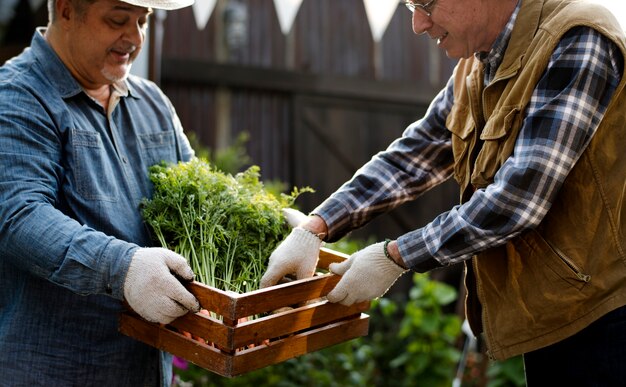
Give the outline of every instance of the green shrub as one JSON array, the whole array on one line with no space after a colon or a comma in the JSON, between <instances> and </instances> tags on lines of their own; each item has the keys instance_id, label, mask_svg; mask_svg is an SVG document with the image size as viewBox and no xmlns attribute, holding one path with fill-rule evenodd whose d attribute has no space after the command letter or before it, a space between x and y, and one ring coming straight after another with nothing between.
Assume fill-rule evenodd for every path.
<instances>
[{"instance_id":1,"label":"green shrub","mask_svg":"<svg viewBox=\"0 0 626 387\"><path fill-rule=\"evenodd\" d=\"M490 362L486 375L488 380L487 387L521 387L526 385L523 361L523 356L518 356L502 361L496 361Z\"/></svg>"}]
</instances>

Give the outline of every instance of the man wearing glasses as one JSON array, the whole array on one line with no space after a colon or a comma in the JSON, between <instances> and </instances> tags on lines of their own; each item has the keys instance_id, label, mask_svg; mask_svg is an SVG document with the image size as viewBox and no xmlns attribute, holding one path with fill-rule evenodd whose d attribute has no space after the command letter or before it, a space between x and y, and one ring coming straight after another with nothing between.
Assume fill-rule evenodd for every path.
<instances>
[{"instance_id":1,"label":"man wearing glasses","mask_svg":"<svg viewBox=\"0 0 626 387\"><path fill-rule=\"evenodd\" d=\"M434 98L425 116L407 127L403 135L359 169L353 177L300 222L273 254L261 284L268 287L290 272L302 277L312 274L317 260L317 250L324 241L336 241L345 234L452 177L460 185L460 204L441 214L425 226L361 250L329 269L343 278L328 295L329 300L347 305L381 296L408 270L422 272L459 263L465 264L467 293L466 314L474 333L484 338L490 357L499 360L523 354L528 385L626 386L626 115L625 36L616 19L603 7L584 1L558 0L432 0L405 2L411 13L414 32L436 40L449 57L461 59L445 88Z\"/></svg>"}]
</instances>

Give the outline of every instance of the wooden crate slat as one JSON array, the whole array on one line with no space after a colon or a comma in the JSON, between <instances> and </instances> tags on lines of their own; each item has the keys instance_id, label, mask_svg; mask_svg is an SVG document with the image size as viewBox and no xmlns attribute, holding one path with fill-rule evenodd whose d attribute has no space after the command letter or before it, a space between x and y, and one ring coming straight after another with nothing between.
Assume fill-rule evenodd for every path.
<instances>
[{"instance_id":1,"label":"wooden crate slat","mask_svg":"<svg viewBox=\"0 0 626 387\"><path fill-rule=\"evenodd\" d=\"M322 247L319 254L318 268L328 270L330 263L337 263L349 258L349 255L342 253L326 248Z\"/></svg>"},{"instance_id":2,"label":"wooden crate slat","mask_svg":"<svg viewBox=\"0 0 626 387\"><path fill-rule=\"evenodd\" d=\"M216 348L203 344L195 340L188 338L161 325L148 322L135 315L124 313L120 316L120 331L125 334L135 338L147 344L164 351L184 358L199 366L224 376L228 375L231 371L232 356L224 353Z\"/></svg>"},{"instance_id":3,"label":"wooden crate slat","mask_svg":"<svg viewBox=\"0 0 626 387\"><path fill-rule=\"evenodd\" d=\"M222 376L235 376L274 364L337 344L344 341L367 335L369 315L362 315L353 319L341 321L308 331L274 342L239 352L234 356L230 375Z\"/></svg>"},{"instance_id":4,"label":"wooden crate slat","mask_svg":"<svg viewBox=\"0 0 626 387\"><path fill-rule=\"evenodd\" d=\"M301 303L319 298L327 295L339 281L341 277L333 274L322 275L281 284L266 288L241 294L234 296L235 304L235 314L233 317L237 319L270 312L283 307L296 305Z\"/></svg>"},{"instance_id":5,"label":"wooden crate slat","mask_svg":"<svg viewBox=\"0 0 626 387\"><path fill-rule=\"evenodd\" d=\"M260 344L267 339L273 339L334 322L356 316L369 309L370 303L366 302L355 304L349 307L331 303L325 300L314 304L304 306L288 311L239 324L234 329L233 336L233 342L234 348L240 348L250 344Z\"/></svg>"},{"instance_id":6,"label":"wooden crate slat","mask_svg":"<svg viewBox=\"0 0 626 387\"><path fill-rule=\"evenodd\" d=\"M195 336L203 338L210 341L221 348L232 349L236 348L233 342L234 334L234 328L225 324L218 320L199 313L189 313L176 319L169 324L180 331L188 332Z\"/></svg>"},{"instance_id":7,"label":"wooden crate slat","mask_svg":"<svg viewBox=\"0 0 626 387\"><path fill-rule=\"evenodd\" d=\"M327 295L340 280L339 276L331 274L325 274L313 277L280 284L265 288L241 294L231 292L227 295L228 301L223 299L218 302L213 301L213 296L223 298L225 293L214 288L195 282L186 286L198 300L203 308L235 321L239 319L270 312L283 307L295 305Z\"/></svg>"},{"instance_id":8,"label":"wooden crate slat","mask_svg":"<svg viewBox=\"0 0 626 387\"><path fill-rule=\"evenodd\" d=\"M204 309L215 312L219 315L232 319L235 319L235 300L238 295L237 293L224 291L195 281L190 283L185 284L186 288L196 297Z\"/></svg>"}]
</instances>

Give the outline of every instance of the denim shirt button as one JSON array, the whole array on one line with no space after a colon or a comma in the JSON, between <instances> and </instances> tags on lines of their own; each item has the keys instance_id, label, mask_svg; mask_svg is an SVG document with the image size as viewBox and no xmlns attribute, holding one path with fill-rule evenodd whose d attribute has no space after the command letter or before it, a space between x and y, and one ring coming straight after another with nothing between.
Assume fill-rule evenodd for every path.
<instances>
[{"instance_id":1,"label":"denim shirt button","mask_svg":"<svg viewBox=\"0 0 626 387\"><path fill-rule=\"evenodd\" d=\"M126 157L122 157L122 161L125 165L127 162L127 158Z\"/></svg>"}]
</instances>

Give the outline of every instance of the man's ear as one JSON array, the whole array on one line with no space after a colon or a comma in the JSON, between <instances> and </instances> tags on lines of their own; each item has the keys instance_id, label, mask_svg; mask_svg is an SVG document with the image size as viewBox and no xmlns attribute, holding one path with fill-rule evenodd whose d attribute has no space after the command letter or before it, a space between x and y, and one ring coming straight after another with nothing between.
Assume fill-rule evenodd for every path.
<instances>
[{"instance_id":1,"label":"man's ear","mask_svg":"<svg viewBox=\"0 0 626 387\"><path fill-rule=\"evenodd\" d=\"M64 25L75 17L76 13L73 5L70 0L56 0L55 3L57 19Z\"/></svg>"}]
</instances>

